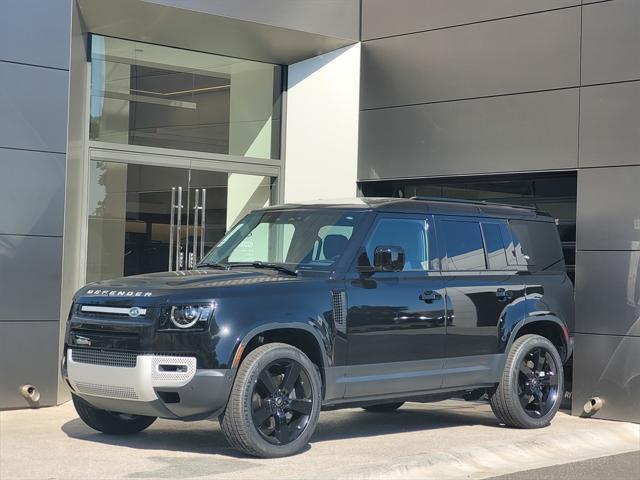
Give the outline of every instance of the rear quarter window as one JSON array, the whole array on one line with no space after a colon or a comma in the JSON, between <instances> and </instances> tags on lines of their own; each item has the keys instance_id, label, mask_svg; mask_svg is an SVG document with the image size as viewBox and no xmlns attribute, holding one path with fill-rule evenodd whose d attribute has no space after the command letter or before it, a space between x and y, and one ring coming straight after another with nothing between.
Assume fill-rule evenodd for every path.
<instances>
[{"instance_id":1,"label":"rear quarter window","mask_svg":"<svg viewBox=\"0 0 640 480\"><path fill-rule=\"evenodd\" d=\"M509 222L511 228L512 236L518 264L528 266L533 270L542 270L563 271L565 267L563 253L557 228L555 224L550 222L525 221L521 220L513 220Z\"/></svg>"}]
</instances>

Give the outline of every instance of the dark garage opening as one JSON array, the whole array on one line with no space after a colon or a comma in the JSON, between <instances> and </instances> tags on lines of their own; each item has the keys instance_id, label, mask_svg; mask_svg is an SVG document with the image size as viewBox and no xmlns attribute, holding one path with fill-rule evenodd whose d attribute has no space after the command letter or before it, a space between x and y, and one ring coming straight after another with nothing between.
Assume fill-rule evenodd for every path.
<instances>
[{"instance_id":1,"label":"dark garage opening","mask_svg":"<svg viewBox=\"0 0 640 480\"><path fill-rule=\"evenodd\" d=\"M576 218L576 206L577 176L575 171L565 172L473 176L457 177L375 181L359 182L359 188L364 197L401 197L424 196L488 201L516 205L530 206L548 213L557 220L568 275L575 284Z\"/></svg>"}]
</instances>

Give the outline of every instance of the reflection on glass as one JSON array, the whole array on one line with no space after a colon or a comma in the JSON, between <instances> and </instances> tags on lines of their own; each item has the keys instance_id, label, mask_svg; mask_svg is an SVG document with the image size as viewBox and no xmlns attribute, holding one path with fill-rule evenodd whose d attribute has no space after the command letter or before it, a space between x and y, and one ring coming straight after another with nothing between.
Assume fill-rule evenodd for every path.
<instances>
[{"instance_id":1,"label":"reflection on glass","mask_svg":"<svg viewBox=\"0 0 640 480\"><path fill-rule=\"evenodd\" d=\"M271 211L255 212L244 217L216 246L202 262L229 265L258 262L273 263L294 270L329 270L344 252L355 228L362 218L362 212L343 211L335 209L327 210L308 209L295 211Z\"/></svg>"},{"instance_id":2,"label":"reflection on glass","mask_svg":"<svg viewBox=\"0 0 640 480\"><path fill-rule=\"evenodd\" d=\"M482 235L480 229L480 223L471 221L456 221L444 220L442 223L445 238L447 259L447 270L483 270L487 268L485 258Z\"/></svg>"},{"instance_id":3,"label":"reflection on glass","mask_svg":"<svg viewBox=\"0 0 640 480\"><path fill-rule=\"evenodd\" d=\"M91 113L90 138L98 141L264 158L279 158L281 75L281 66L101 36L93 35L91 47Z\"/></svg>"},{"instance_id":4,"label":"reflection on glass","mask_svg":"<svg viewBox=\"0 0 640 480\"><path fill-rule=\"evenodd\" d=\"M412 271L429 270L429 262L428 247L426 233L426 226L425 222L421 220L386 218L380 220L375 227L365 247L369 263L373 264L375 249L379 246L396 246L401 247L404 251L405 261L403 271Z\"/></svg>"},{"instance_id":5,"label":"reflection on glass","mask_svg":"<svg viewBox=\"0 0 640 480\"><path fill-rule=\"evenodd\" d=\"M87 282L153 272L190 268L199 260L201 250L206 254L223 236L229 227L249 211L270 205L272 181L270 177L201 170L96 161L91 161L88 217ZM175 209L173 229L171 223L172 188L182 191L182 207L179 218ZM206 191L206 203L202 202L202 193ZM179 246L177 224L180 225ZM199 193L196 204L196 189ZM199 217L195 221L196 210Z\"/></svg>"}]
</instances>

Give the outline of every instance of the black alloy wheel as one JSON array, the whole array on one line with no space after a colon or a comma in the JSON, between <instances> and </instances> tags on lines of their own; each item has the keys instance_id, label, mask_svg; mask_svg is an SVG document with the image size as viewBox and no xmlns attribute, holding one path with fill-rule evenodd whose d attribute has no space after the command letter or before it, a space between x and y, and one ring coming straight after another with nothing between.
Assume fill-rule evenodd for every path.
<instances>
[{"instance_id":1,"label":"black alloy wheel","mask_svg":"<svg viewBox=\"0 0 640 480\"><path fill-rule=\"evenodd\" d=\"M508 353L502 375L498 384L490 393L489 400L492 409L499 421L509 427L522 428L542 428L548 425L559 410L564 390L564 378L562 360L556 347L547 338L534 334L527 334L515 339Z\"/></svg>"},{"instance_id":2,"label":"black alloy wheel","mask_svg":"<svg viewBox=\"0 0 640 480\"><path fill-rule=\"evenodd\" d=\"M260 373L254 387L252 395L252 417L253 423L258 432L269 442L276 445L283 445L288 444L297 439L303 432L307 426L313 409L313 395L310 379L300 364L292 359L280 359L269 364Z\"/></svg>"},{"instance_id":3,"label":"black alloy wheel","mask_svg":"<svg viewBox=\"0 0 640 480\"><path fill-rule=\"evenodd\" d=\"M304 449L314 432L319 418L322 400L322 381L320 369L300 350L290 345L279 343L268 343L250 352L240 364L226 408L220 419L223 433L231 446L249 455L266 458L284 457L298 453Z\"/></svg>"},{"instance_id":4,"label":"black alloy wheel","mask_svg":"<svg viewBox=\"0 0 640 480\"><path fill-rule=\"evenodd\" d=\"M526 413L533 418L541 418L551 411L558 398L558 368L554 356L545 347L541 346L532 349L524 357L520 363L518 384L520 404Z\"/></svg>"}]
</instances>

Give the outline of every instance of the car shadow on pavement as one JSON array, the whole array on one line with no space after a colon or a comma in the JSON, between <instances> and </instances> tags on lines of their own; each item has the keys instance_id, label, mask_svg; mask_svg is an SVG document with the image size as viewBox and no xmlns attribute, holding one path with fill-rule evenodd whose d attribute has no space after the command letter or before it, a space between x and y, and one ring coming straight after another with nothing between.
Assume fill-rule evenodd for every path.
<instances>
[{"instance_id":1,"label":"car shadow on pavement","mask_svg":"<svg viewBox=\"0 0 640 480\"><path fill-rule=\"evenodd\" d=\"M350 409L322 413L316 431L309 444L321 442L448 428L477 425L488 427L502 428L490 411L478 410L476 405L465 406L465 401L455 408L438 408L434 405L426 409L415 404L409 404L394 412L384 413L367 412L360 409ZM237 458L250 458L229 447L216 421L180 422L169 420L159 420L146 430L138 434L130 435L110 435L97 432L85 425L80 419L76 418L63 424L61 429L68 437L84 441L148 450L164 450L191 453L216 454Z\"/></svg>"},{"instance_id":2,"label":"car shadow on pavement","mask_svg":"<svg viewBox=\"0 0 640 480\"><path fill-rule=\"evenodd\" d=\"M326 441L421 431L477 425L487 427L503 428L491 412L479 411L472 408L466 408L464 403L455 409L449 408L437 408L435 403L427 409L409 404L396 411L384 413L370 412L357 409L353 410L337 411L323 420L322 414L316 432L312 438L311 443Z\"/></svg>"}]
</instances>

